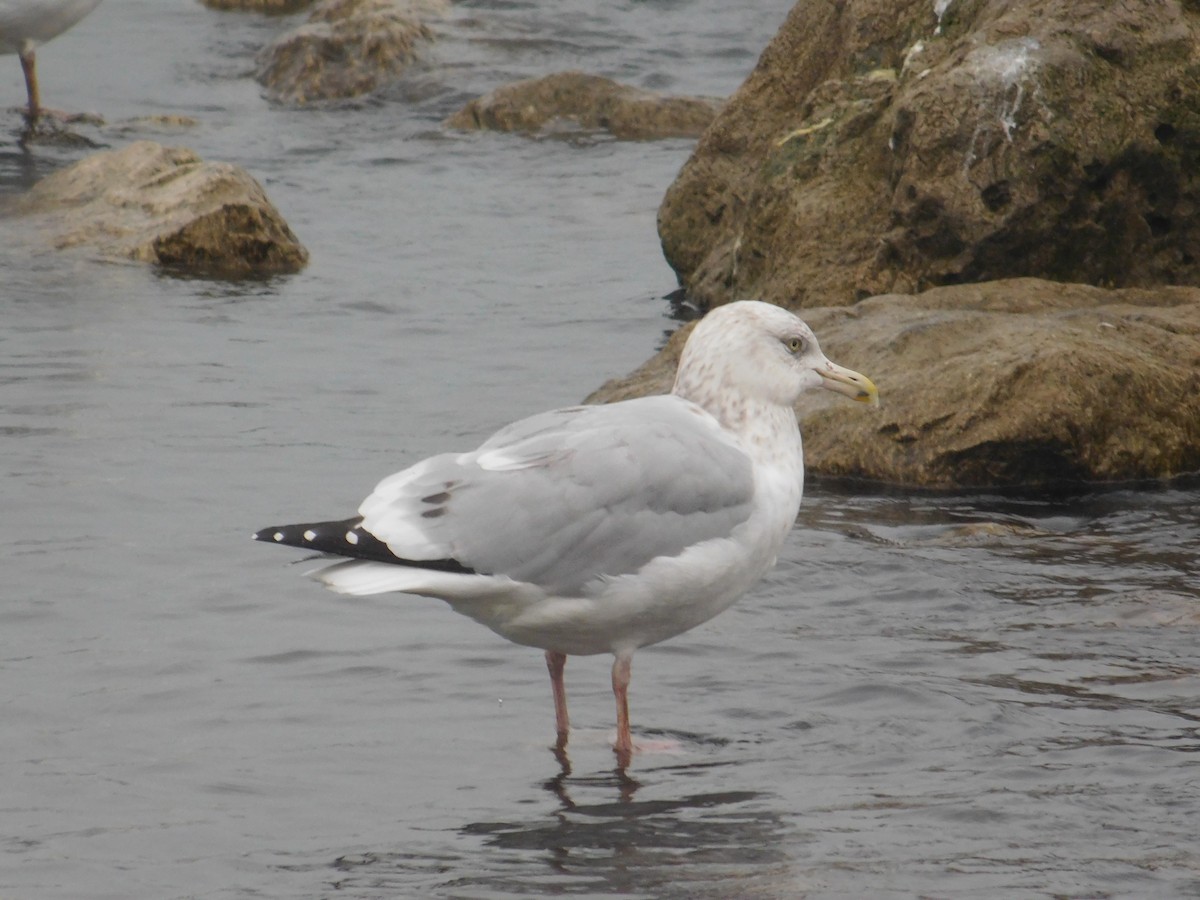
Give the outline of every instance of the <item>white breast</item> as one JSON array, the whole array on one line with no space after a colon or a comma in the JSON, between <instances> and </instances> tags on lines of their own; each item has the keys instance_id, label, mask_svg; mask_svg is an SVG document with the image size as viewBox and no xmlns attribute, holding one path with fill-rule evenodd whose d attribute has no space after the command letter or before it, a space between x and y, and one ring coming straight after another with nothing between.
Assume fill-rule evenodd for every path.
<instances>
[{"instance_id":1,"label":"white breast","mask_svg":"<svg viewBox=\"0 0 1200 900\"><path fill-rule=\"evenodd\" d=\"M460 609L514 642L572 654L623 653L666 640L705 622L727 609L772 567L798 513L803 487L803 465L799 430L794 427L778 445L760 446L756 455L770 459L755 463L756 501L754 514L727 537L705 541L674 557L657 557L636 573L595 582L582 598L549 598L505 609L503 621L496 621L487 607L474 611Z\"/></svg>"}]
</instances>

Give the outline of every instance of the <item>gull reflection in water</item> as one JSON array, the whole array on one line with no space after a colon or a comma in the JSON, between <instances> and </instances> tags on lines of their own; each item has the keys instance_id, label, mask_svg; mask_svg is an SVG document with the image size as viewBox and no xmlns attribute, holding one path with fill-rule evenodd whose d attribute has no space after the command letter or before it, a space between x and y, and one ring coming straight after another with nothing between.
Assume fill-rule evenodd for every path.
<instances>
[{"instance_id":1,"label":"gull reflection in water","mask_svg":"<svg viewBox=\"0 0 1200 900\"><path fill-rule=\"evenodd\" d=\"M770 807L778 797L770 792L731 789L730 783L745 773L748 760L695 762L647 768L646 756L640 757L636 778L625 766L576 775L565 748L552 748L556 774L533 785L533 794L497 819L471 822L448 831L427 831L424 845L348 854L334 860L332 885L344 899L410 896L490 898L539 896L638 896L672 900L676 898L783 897L803 892L804 875L797 868L805 844L811 842L786 814Z\"/></svg>"},{"instance_id":2,"label":"gull reflection in water","mask_svg":"<svg viewBox=\"0 0 1200 900\"><path fill-rule=\"evenodd\" d=\"M640 893L660 897L771 896L794 884L785 848L790 830L777 811L764 808L765 793L745 790L721 790L678 793L676 789L692 781L698 788L726 780L728 763L676 765L631 774L624 766L591 775L574 775L565 749L553 750L560 772L541 785L554 799L556 808L526 817L467 824L462 834L482 837L488 850L485 871L454 881L455 886L495 895Z\"/></svg>"}]
</instances>

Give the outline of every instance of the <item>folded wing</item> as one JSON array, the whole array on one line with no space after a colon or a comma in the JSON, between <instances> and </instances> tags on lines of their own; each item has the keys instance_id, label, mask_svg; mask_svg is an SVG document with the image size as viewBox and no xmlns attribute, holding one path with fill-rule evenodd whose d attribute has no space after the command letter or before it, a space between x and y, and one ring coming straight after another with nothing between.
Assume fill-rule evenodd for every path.
<instances>
[{"instance_id":1,"label":"folded wing","mask_svg":"<svg viewBox=\"0 0 1200 900\"><path fill-rule=\"evenodd\" d=\"M656 556L673 556L700 542L727 535L750 515L755 490L751 460L710 416L695 405L670 395L603 406L570 408L537 415L508 426L471 453L437 455L382 481L360 507L361 524L355 527L381 542L397 560L513 579L561 596L577 595L590 580L635 572Z\"/></svg>"}]
</instances>

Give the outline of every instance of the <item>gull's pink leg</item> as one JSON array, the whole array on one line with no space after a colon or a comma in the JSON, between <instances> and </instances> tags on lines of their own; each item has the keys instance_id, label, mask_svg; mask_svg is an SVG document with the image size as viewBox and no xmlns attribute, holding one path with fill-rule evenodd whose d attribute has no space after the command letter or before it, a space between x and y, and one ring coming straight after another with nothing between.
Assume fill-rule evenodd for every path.
<instances>
[{"instance_id":1,"label":"gull's pink leg","mask_svg":"<svg viewBox=\"0 0 1200 900\"><path fill-rule=\"evenodd\" d=\"M631 678L631 655L617 654L612 671L612 683L617 709L617 736L614 746L620 765L627 765L633 752L633 744L631 736L628 703L628 688Z\"/></svg>"},{"instance_id":2,"label":"gull's pink leg","mask_svg":"<svg viewBox=\"0 0 1200 900\"><path fill-rule=\"evenodd\" d=\"M557 738L556 747L560 749L564 748L568 742L569 721L563 673L567 657L563 653L547 650L545 656L551 679L555 710Z\"/></svg>"},{"instance_id":3,"label":"gull's pink leg","mask_svg":"<svg viewBox=\"0 0 1200 900\"><path fill-rule=\"evenodd\" d=\"M41 114L39 88L36 73L35 52L32 44L26 42L19 52L19 56L27 88L28 104L29 102L28 117L32 120L37 119Z\"/></svg>"}]
</instances>

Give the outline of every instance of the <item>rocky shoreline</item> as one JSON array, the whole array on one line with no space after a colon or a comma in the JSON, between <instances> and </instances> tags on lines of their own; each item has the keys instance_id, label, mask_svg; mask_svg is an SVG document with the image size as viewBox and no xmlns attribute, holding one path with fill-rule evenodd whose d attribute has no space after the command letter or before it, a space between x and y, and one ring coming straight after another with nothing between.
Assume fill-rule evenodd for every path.
<instances>
[{"instance_id":1,"label":"rocky shoreline","mask_svg":"<svg viewBox=\"0 0 1200 900\"><path fill-rule=\"evenodd\" d=\"M745 83L728 101L659 95L577 71L507 84L467 104L443 124L450 130L496 129L535 135L564 128L635 140L699 135L696 149L664 196L658 222L664 253L691 300L703 309L736 299L762 299L802 311L832 355L876 379L885 404L878 412L820 406L802 409L809 467L815 472L917 488L978 488L1165 479L1200 471L1200 134L1200 9L1168 4L1115 8L1098 0L978 3L899 0L799 1ZM249 173L178 148L141 140L117 151L98 153L45 179L10 207L54 248L86 247L100 257L129 259L216 278L296 272L309 256ZM322 0L316 3L207 0L214 7L309 14L259 52L257 77L271 102L298 105L343 101L373 92L420 59L450 6L443 0ZM668 390L685 328L637 372L609 383L587 399L594 403Z\"/></svg>"}]
</instances>

